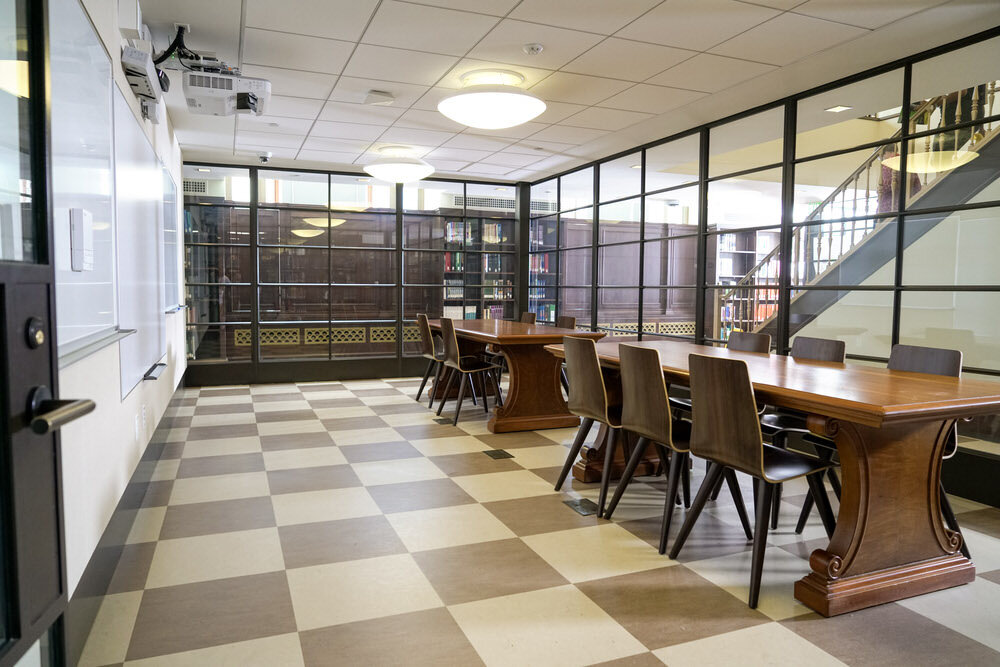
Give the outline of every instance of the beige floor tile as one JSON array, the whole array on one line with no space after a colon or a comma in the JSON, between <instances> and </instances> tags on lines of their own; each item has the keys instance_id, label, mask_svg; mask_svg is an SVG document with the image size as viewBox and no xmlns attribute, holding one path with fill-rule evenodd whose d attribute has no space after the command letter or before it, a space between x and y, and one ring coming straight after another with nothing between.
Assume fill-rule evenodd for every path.
<instances>
[{"instance_id":1,"label":"beige floor tile","mask_svg":"<svg viewBox=\"0 0 1000 667\"><path fill-rule=\"evenodd\" d=\"M393 427L400 426L409 426L421 424L435 423L436 416L432 411L425 412L417 412L396 414L382 415L382 419L388 424Z\"/></svg>"},{"instance_id":2,"label":"beige floor tile","mask_svg":"<svg viewBox=\"0 0 1000 667\"><path fill-rule=\"evenodd\" d=\"M581 582L673 565L677 562L662 556L647 543L623 528L613 523L603 523L599 525L549 533L545 533L523 537L524 542L571 582Z\"/></svg>"},{"instance_id":3,"label":"beige floor tile","mask_svg":"<svg viewBox=\"0 0 1000 667\"><path fill-rule=\"evenodd\" d=\"M573 586L563 586L450 606L449 610L487 665L543 665L550 666L592 664L646 652L645 647L584 594Z\"/></svg>"},{"instance_id":4,"label":"beige floor tile","mask_svg":"<svg viewBox=\"0 0 1000 667\"><path fill-rule=\"evenodd\" d=\"M189 428L171 428L163 440L166 443L171 443L186 442L188 435Z\"/></svg>"},{"instance_id":5,"label":"beige floor tile","mask_svg":"<svg viewBox=\"0 0 1000 667\"><path fill-rule=\"evenodd\" d=\"M233 404L248 404L252 403L252 396L248 394L246 395L214 396L200 396L198 399L198 406Z\"/></svg>"},{"instance_id":6,"label":"beige floor tile","mask_svg":"<svg viewBox=\"0 0 1000 667\"><path fill-rule=\"evenodd\" d=\"M513 471L454 477L454 481L479 502L488 502L535 496L555 493L550 483L528 470Z\"/></svg>"},{"instance_id":7,"label":"beige floor tile","mask_svg":"<svg viewBox=\"0 0 1000 667\"><path fill-rule=\"evenodd\" d=\"M176 478L180 462L180 459L166 459L157 462L149 481L159 481L172 480Z\"/></svg>"},{"instance_id":8,"label":"beige floor tile","mask_svg":"<svg viewBox=\"0 0 1000 667\"><path fill-rule=\"evenodd\" d=\"M376 389L381 389L392 388L392 385L383 379L365 379L363 380L351 380L343 381L342 384L345 389L353 390Z\"/></svg>"},{"instance_id":9,"label":"beige floor tile","mask_svg":"<svg viewBox=\"0 0 1000 667\"><path fill-rule=\"evenodd\" d=\"M298 393L300 390L296 384L263 384L259 385L252 385L249 392L253 395L268 394L291 393Z\"/></svg>"},{"instance_id":10,"label":"beige floor tile","mask_svg":"<svg viewBox=\"0 0 1000 667\"><path fill-rule=\"evenodd\" d=\"M167 417L190 417L194 415L195 406L182 406L184 407L168 408L164 414Z\"/></svg>"},{"instance_id":11,"label":"beige floor tile","mask_svg":"<svg viewBox=\"0 0 1000 667\"><path fill-rule=\"evenodd\" d=\"M778 623L767 623L657 650L653 654L672 667L690 667L726 666L739 664L776 665L808 665L818 667L843 666L842 662Z\"/></svg>"},{"instance_id":12,"label":"beige floor tile","mask_svg":"<svg viewBox=\"0 0 1000 667\"><path fill-rule=\"evenodd\" d=\"M340 450L333 446L328 447L318 447L299 449L268 451L263 453L265 468L267 471L347 464L347 462Z\"/></svg>"},{"instance_id":13,"label":"beige floor tile","mask_svg":"<svg viewBox=\"0 0 1000 667\"><path fill-rule=\"evenodd\" d=\"M323 400L347 398L353 398L354 394L350 391L345 389L340 389L338 390L312 391L303 393L304 397L308 400L312 401L317 400Z\"/></svg>"},{"instance_id":14,"label":"beige floor tile","mask_svg":"<svg viewBox=\"0 0 1000 667\"><path fill-rule=\"evenodd\" d=\"M92 628L81 655L78 667L95 667L124 661L142 597L142 590L105 596L101 603Z\"/></svg>"},{"instance_id":15,"label":"beige floor tile","mask_svg":"<svg viewBox=\"0 0 1000 667\"><path fill-rule=\"evenodd\" d=\"M991 507L971 500L948 494L948 499L954 513L959 514L965 512L986 509Z\"/></svg>"},{"instance_id":16,"label":"beige floor tile","mask_svg":"<svg viewBox=\"0 0 1000 667\"><path fill-rule=\"evenodd\" d=\"M127 667L214 667L218 666L263 667L297 667L304 664L298 632L274 636L179 653L126 662Z\"/></svg>"},{"instance_id":17,"label":"beige floor tile","mask_svg":"<svg viewBox=\"0 0 1000 667\"><path fill-rule=\"evenodd\" d=\"M194 441L185 444L182 454L182 458L186 458L254 453L261 452L261 446L259 437L255 436L228 438Z\"/></svg>"},{"instance_id":18,"label":"beige floor tile","mask_svg":"<svg viewBox=\"0 0 1000 667\"><path fill-rule=\"evenodd\" d=\"M809 609L793 598L793 584L811 571L807 561L794 555L783 548L770 546L765 551L759 600L757 610L775 620L780 620L810 613ZM684 563L687 567L743 601L748 601L751 566L751 550L726 556Z\"/></svg>"},{"instance_id":19,"label":"beige floor tile","mask_svg":"<svg viewBox=\"0 0 1000 667\"><path fill-rule=\"evenodd\" d=\"M413 398L410 396L402 394L386 396L364 396L360 397L363 403L368 406L407 403L412 402Z\"/></svg>"},{"instance_id":20,"label":"beige floor tile","mask_svg":"<svg viewBox=\"0 0 1000 667\"><path fill-rule=\"evenodd\" d=\"M395 555L293 569L287 573L298 629L301 631L355 621L376 618L443 606L442 602L410 554Z\"/></svg>"},{"instance_id":21,"label":"beige floor tile","mask_svg":"<svg viewBox=\"0 0 1000 667\"><path fill-rule=\"evenodd\" d=\"M527 448L521 448L513 450L514 460L522 466L529 469L560 466L564 463L569 452L568 448L561 445Z\"/></svg>"},{"instance_id":22,"label":"beige floor tile","mask_svg":"<svg viewBox=\"0 0 1000 667\"><path fill-rule=\"evenodd\" d=\"M459 421L458 428L470 435L485 435L490 433L488 428L486 419L481 421Z\"/></svg>"},{"instance_id":23,"label":"beige floor tile","mask_svg":"<svg viewBox=\"0 0 1000 667\"><path fill-rule=\"evenodd\" d=\"M303 410L310 410L310 404L304 399L299 400L278 401L258 402L254 403L254 409L255 413L277 412L281 412Z\"/></svg>"},{"instance_id":24,"label":"beige floor tile","mask_svg":"<svg viewBox=\"0 0 1000 667\"><path fill-rule=\"evenodd\" d=\"M903 600L897 603L994 649L1000 651L1000 632L998 632L998 619L1000 619L1000 585L981 578L976 578L972 583Z\"/></svg>"},{"instance_id":25,"label":"beige floor tile","mask_svg":"<svg viewBox=\"0 0 1000 667\"><path fill-rule=\"evenodd\" d=\"M164 540L157 542L146 585L147 589L283 570L284 562L277 528L258 529Z\"/></svg>"},{"instance_id":26,"label":"beige floor tile","mask_svg":"<svg viewBox=\"0 0 1000 667\"><path fill-rule=\"evenodd\" d=\"M324 408L314 409L314 412L319 419L333 419L359 417L376 416L376 414L371 408L364 406L358 406L356 407Z\"/></svg>"},{"instance_id":27,"label":"beige floor tile","mask_svg":"<svg viewBox=\"0 0 1000 667\"><path fill-rule=\"evenodd\" d=\"M613 514L613 521L619 522L642 519L650 517L662 517L664 509L665 489L657 488L641 482L636 479L627 488ZM599 489L597 484L592 484L580 490L568 492L572 495L590 499L596 503L599 498ZM517 460L520 452L526 452L530 450L515 450L515 460ZM608 500L614 492L615 484L609 488ZM563 487L568 488L569 484Z\"/></svg>"},{"instance_id":28,"label":"beige floor tile","mask_svg":"<svg viewBox=\"0 0 1000 667\"><path fill-rule=\"evenodd\" d=\"M393 442L406 439L392 428L372 428L370 429L364 429L341 431L337 431L333 436L335 443L339 446L359 444L367 444L385 442Z\"/></svg>"},{"instance_id":29,"label":"beige floor tile","mask_svg":"<svg viewBox=\"0 0 1000 667\"><path fill-rule=\"evenodd\" d=\"M967 543L978 573L982 573L1000 570L1000 539L982 533L978 531L962 527L962 534Z\"/></svg>"},{"instance_id":30,"label":"beige floor tile","mask_svg":"<svg viewBox=\"0 0 1000 667\"><path fill-rule=\"evenodd\" d=\"M536 433L552 440L556 443L568 446L572 444L578 432L579 426L574 428L548 429L536 431ZM585 442L590 443L596 440L599 429L596 423L591 429Z\"/></svg>"},{"instance_id":31,"label":"beige floor tile","mask_svg":"<svg viewBox=\"0 0 1000 667\"><path fill-rule=\"evenodd\" d=\"M381 513L380 509L366 489L359 487L351 487L280 495L271 497L277 525L282 526L376 515Z\"/></svg>"},{"instance_id":32,"label":"beige floor tile","mask_svg":"<svg viewBox=\"0 0 1000 667\"><path fill-rule=\"evenodd\" d=\"M274 435L284 435L304 433L310 433L325 432L325 429L319 419L312 420L267 422L258 424L258 431L261 436Z\"/></svg>"},{"instance_id":33,"label":"beige floor tile","mask_svg":"<svg viewBox=\"0 0 1000 667\"><path fill-rule=\"evenodd\" d=\"M159 507L142 508L138 510L128 536L126 540L126 544L134 544L146 542L154 542L158 540L166 512L166 506Z\"/></svg>"},{"instance_id":34,"label":"beige floor tile","mask_svg":"<svg viewBox=\"0 0 1000 667\"><path fill-rule=\"evenodd\" d=\"M364 485L369 486L421 481L426 480L443 478L447 476L429 460L425 458L410 458L404 459L368 462L352 464L353 469Z\"/></svg>"},{"instance_id":35,"label":"beige floor tile","mask_svg":"<svg viewBox=\"0 0 1000 667\"><path fill-rule=\"evenodd\" d=\"M192 417L191 424L192 427L210 426L240 424L249 424L255 422L255 417L253 413L235 413L204 415L196 415Z\"/></svg>"},{"instance_id":36,"label":"beige floor tile","mask_svg":"<svg viewBox=\"0 0 1000 667\"><path fill-rule=\"evenodd\" d=\"M266 472L254 472L228 475L181 479L174 481L169 504L174 505L235 499L269 495L269 490Z\"/></svg>"},{"instance_id":37,"label":"beige floor tile","mask_svg":"<svg viewBox=\"0 0 1000 667\"><path fill-rule=\"evenodd\" d=\"M437 456L481 452L490 448L473 436L460 436L456 437L435 438L415 440L409 442L425 456Z\"/></svg>"},{"instance_id":38,"label":"beige floor tile","mask_svg":"<svg viewBox=\"0 0 1000 667\"><path fill-rule=\"evenodd\" d=\"M512 538L516 535L479 503L457 506L390 514L386 517L407 548L412 552Z\"/></svg>"}]
</instances>

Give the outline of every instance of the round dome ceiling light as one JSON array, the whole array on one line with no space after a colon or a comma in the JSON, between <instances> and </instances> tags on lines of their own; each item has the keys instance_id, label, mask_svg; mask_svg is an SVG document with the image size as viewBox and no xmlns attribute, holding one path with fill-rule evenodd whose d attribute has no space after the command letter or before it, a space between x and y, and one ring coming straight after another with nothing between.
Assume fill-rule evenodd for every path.
<instances>
[{"instance_id":1,"label":"round dome ceiling light","mask_svg":"<svg viewBox=\"0 0 1000 667\"><path fill-rule=\"evenodd\" d=\"M410 151L409 147L403 146L386 146L377 151L384 156L363 167L364 171L373 177L382 180L395 183L403 183L420 180L434 173L434 167L421 159L408 155Z\"/></svg>"},{"instance_id":2,"label":"round dome ceiling light","mask_svg":"<svg viewBox=\"0 0 1000 667\"><path fill-rule=\"evenodd\" d=\"M516 126L530 121L546 110L545 102L519 87L524 83L524 77L518 73L506 70L473 70L461 76L462 90L440 101L437 108L443 115L461 124L481 129L501 129Z\"/></svg>"}]
</instances>

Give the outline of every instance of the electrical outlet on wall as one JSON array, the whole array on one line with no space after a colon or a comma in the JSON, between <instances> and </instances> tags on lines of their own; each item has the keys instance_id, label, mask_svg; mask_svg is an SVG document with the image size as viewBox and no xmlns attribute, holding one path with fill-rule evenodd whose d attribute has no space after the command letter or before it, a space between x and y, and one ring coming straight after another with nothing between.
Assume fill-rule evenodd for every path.
<instances>
[{"instance_id":1,"label":"electrical outlet on wall","mask_svg":"<svg viewBox=\"0 0 1000 667\"><path fill-rule=\"evenodd\" d=\"M143 438L148 437L147 409L147 405L143 404L141 410L142 426L142 430Z\"/></svg>"}]
</instances>

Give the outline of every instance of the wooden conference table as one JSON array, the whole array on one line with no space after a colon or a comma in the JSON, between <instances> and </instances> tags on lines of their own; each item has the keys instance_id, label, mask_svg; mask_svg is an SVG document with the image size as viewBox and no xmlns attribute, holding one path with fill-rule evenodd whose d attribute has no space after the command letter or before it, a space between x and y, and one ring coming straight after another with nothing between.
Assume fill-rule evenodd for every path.
<instances>
[{"instance_id":1,"label":"wooden conference table","mask_svg":"<svg viewBox=\"0 0 1000 667\"><path fill-rule=\"evenodd\" d=\"M456 320L454 324L462 355L479 354L487 344L494 345L506 357L509 374L509 387L502 406L495 409L488 422L488 429L494 433L569 427L579 425L579 418L571 414L563 397L560 382L561 362L544 350L545 345L560 343L566 334L600 340L605 334L494 319L476 320ZM445 389L440 375L435 381L433 389L435 398L439 398ZM439 320L430 320L431 330L440 331Z\"/></svg>"},{"instance_id":2,"label":"wooden conference table","mask_svg":"<svg viewBox=\"0 0 1000 667\"><path fill-rule=\"evenodd\" d=\"M1000 412L1000 383L894 371L882 368L796 360L787 356L737 352L677 341L629 343L659 349L664 374L670 383L688 385L688 355L692 353L746 360L756 396L767 404L807 412L810 431L835 440L842 467L842 493L836 530L827 548L813 551L809 560L811 572L795 584L795 597L816 612L831 616L973 581L975 566L960 553L961 536L944 527L938 493L943 449L953 424L959 418ZM618 343L598 343L597 348L602 365L614 375L619 363ZM557 357L563 357L562 345L546 348Z\"/></svg>"}]
</instances>

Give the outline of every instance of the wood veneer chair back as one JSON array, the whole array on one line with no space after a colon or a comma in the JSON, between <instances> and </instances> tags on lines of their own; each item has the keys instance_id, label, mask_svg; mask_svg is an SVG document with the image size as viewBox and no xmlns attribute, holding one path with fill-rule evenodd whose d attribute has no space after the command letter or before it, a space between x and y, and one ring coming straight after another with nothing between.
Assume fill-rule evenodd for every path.
<instances>
[{"instance_id":1,"label":"wood veneer chair back","mask_svg":"<svg viewBox=\"0 0 1000 667\"><path fill-rule=\"evenodd\" d=\"M570 316L559 316L556 321L556 325L558 328L573 329L575 330L576 326L576 317Z\"/></svg>"},{"instance_id":2,"label":"wood veneer chair back","mask_svg":"<svg viewBox=\"0 0 1000 667\"><path fill-rule=\"evenodd\" d=\"M590 339L566 336L563 340L569 385L568 394L568 409L575 415L609 424L608 405L608 397L594 341Z\"/></svg>"},{"instance_id":3,"label":"wood veneer chair back","mask_svg":"<svg viewBox=\"0 0 1000 667\"><path fill-rule=\"evenodd\" d=\"M440 323L444 348L444 362L445 366L458 370L462 370L461 363L461 355L455 330L453 320L448 318L440 318Z\"/></svg>"},{"instance_id":4,"label":"wood veneer chair back","mask_svg":"<svg viewBox=\"0 0 1000 667\"><path fill-rule=\"evenodd\" d=\"M428 322L428 318L426 314L418 313L417 318L418 326L420 334L421 354L425 357L431 359L435 359L435 354L434 343L432 333Z\"/></svg>"},{"instance_id":5,"label":"wood veneer chair back","mask_svg":"<svg viewBox=\"0 0 1000 667\"><path fill-rule=\"evenodd\" d=\"M771 338L770 334L746 332L732 332L729 337L727 343L727 348L731 350L759 353L769 353L770 349Z\"/></svg>"},{"instance_id":6,"label":"wood veneer chair back","mask_svg":"<svg viewBox=\"0 0 1000 667\"><path fill-rule=\"evenodd\" d=\"M625 430L633 432L650 440L670 447L676 451L688 451L674 446L672 438L672 421L667 389L658 350L632 345L620 344L619 348L620 368L622 387L622 426Z\"/></svg>"},{"instance_id":7,"label":"wood veneer chair back","mask_svg":"<svg viewBox=\"0 0 1000 667\"><path fill-rule=\"evenodd\" d=\"M846 356L846 343L840 340L816 338L804 336L797 336L793 341L790 353L793 358L843 363Z\"/></svg>"},{"instance_id":8,"label":"wood veneer chair back","mask_svg":"<svg viewBox=\"0 0 1000 667\"><path fill-rule=\"evenodd\" d=\"M533 312L525 312L521 314L520 321L521 323L532 324L536 324L536 314Z\"/></svg>"},{"instance_id":9,"label":"wood veneer chair back","mask_svg":"<svg viewBox=\"0 0 1000 667\"><path fill-rule=\"evenodd\" d=\"M962 364L962 351L946 349L899 344L892 347L887 367L892 370L922 373L956 377L960 377Z\"/></svg>"},{"instance_id":10,"label":"wood veneer chair back","mask_svg":"<svg viewBox=\"0 0 1000 667\"><path fill-rule=\"evenodd\" d=\"M689 367L693 417L690 450L693 454L757 477L763 477L763 442L754 394L746 362L741 360L690 354Z\"/></svg>"}]
</instances>

